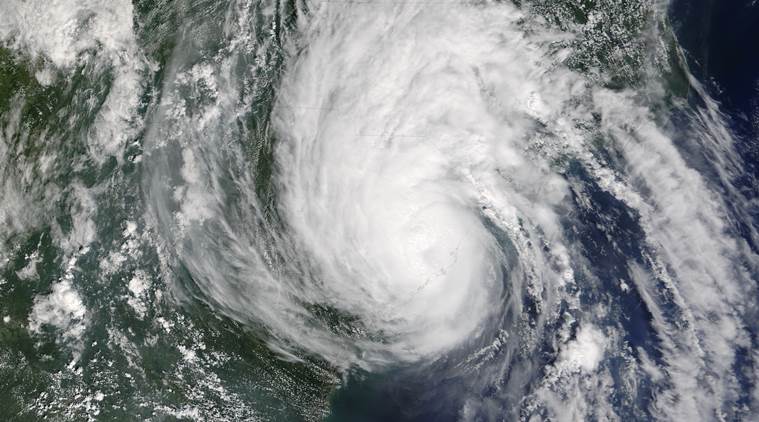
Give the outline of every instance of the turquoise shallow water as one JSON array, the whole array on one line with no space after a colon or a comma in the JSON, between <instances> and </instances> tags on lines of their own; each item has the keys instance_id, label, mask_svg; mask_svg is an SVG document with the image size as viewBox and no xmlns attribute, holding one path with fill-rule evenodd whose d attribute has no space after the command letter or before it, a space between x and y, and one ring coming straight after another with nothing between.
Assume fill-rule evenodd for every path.
<instances>
[{"instance_id":1,"label":"turquoise shallow water","mask_svg":"<svg viewBox=\"0 0 759 422\"><path fill-rule=\"evenodd\" d=\"M0 7L0 420L288 420L371 421L396 420L749 420L758 413L756 333L756 234L750 157L728 109L710 96L713 86L698 79L698 61L679 45L667 4L643 1L396 2L167 1L9 1Z\"/></svg>"}]
</instances>

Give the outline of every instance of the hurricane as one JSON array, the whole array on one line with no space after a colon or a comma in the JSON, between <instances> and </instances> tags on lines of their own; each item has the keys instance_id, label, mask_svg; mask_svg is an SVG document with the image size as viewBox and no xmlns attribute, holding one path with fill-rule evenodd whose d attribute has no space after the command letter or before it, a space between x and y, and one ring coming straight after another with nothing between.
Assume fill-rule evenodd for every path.
<instances>
[{"instance_id":1,"label":"hurricane","mask_svg":"<svg viewBox=\"0 0 759 422\"><path fill-rule=\"evenodd\" d=\"M86 0L9 0L0 4L0 372L0 414L6 420L498 421L751 420L759 416L758 313L759 237L756 133L759 120L759 64L747 50L758 38L759 7L754 4L637 0L292 0Z\"/></svg>"}]
</instances>

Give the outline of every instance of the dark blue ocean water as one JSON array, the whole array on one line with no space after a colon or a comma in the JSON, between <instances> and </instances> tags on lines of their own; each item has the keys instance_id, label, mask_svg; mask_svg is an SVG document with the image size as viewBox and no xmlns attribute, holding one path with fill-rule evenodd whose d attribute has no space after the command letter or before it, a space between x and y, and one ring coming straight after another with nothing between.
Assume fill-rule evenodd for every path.
<instances>
[{"instance_id":1,"label":"dark blue ocean water","mask_svg":"<svg viewBox=\"0 0 759 422\"><path fill-rule=\"evenodd\" d=\"M718 101L733 135L737 152L741 156L746 174L736 176L735 184L745 196L747 202L758 197L759 181L759 56L757 48L759 44L759 0L695 0L689 1L679 0L672 3L671 17L675 24L681 43L688 53L692 72L704 83L712 97ZM750 350L737 348L736 372L744 394L738 402L744 405L750 401L745 392L749 390L752 381L741 373L746 374L750 367ZM759 334L756 325L748 328L753 349L759 345ZM759 225L759 211L752 207L748 211L751 217L743 224ZM749 236L744 236L756 253L758 245L753 244Z\"/></svg>"},{"instance_id":2,"label":"dark blue ocean water","mask_svg":"<svg viewBox=\"0 0 759 422\"><path fill-rule=\"evenodd\" d=\"M705 82L712 96L721 103L722 109L730 118L734 130L741 140L740 152L746 156L746 164L756 173L759 160L759 146L756 140L759 133L759 55L756 48L759 43L759 2L752 0L677 0L671 5L670 15L681 43L687 52L692 72L701 80Z\"/></svg>"}]
</instances>

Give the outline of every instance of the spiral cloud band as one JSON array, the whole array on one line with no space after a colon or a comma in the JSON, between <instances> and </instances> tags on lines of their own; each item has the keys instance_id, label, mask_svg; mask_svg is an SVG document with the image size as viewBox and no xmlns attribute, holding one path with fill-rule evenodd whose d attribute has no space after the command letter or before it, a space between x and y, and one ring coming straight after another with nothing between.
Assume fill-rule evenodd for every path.
<instances>
[{"instance_id":1,"label":"spiral cloud band","mask_svg":"<svg viewBox=\"0 0 759 422\"><path fill-rule=\"evenodd\" d=\"M154 220L205 303L267 333L269 346L288 359L299 360L304 352L340 368L376 369L458 356L473 370L511 371L511 382L523 389L535 364L529 355L546 346L559 351L544 383L533 387L532 401L551 404L557 383L579 382L572 375L597 371L613 348L628 340L616 333L610 314L626 304L590 307L601 285L615 285L622 296L633 286L661 337L635 349L643 361L659 360L669 368L667 385L656 395L657 406L669 406L680 416L709 411L711 404L736 398L738 386L729 369L736 358L734 345L748 343L742 299L756 291L749 281L756 258L725 222L727 214L747 211L726 206L725 198L742 194L728 187L723 198L714 191L741 170L720 116L694 79L689 81L707 104L694 116L687 136L721 163L715 180L706 180L677 149L666 118L653 114L646 102L661 94L654 82L639 92L611 89L567 66L572 37L505 2L347 2L306 3L283 45L286 55L279 83L269 91L260 82L262 59L273 46L250 39L240 29L251 23L246 7L232 8L222 28L227 43L209 62L194 54L176 54L160 108L149 127L146 187ZM239 123L249 107L258 108L261 92L273 93L270 122ZM244 143L250 133L263 134L270 140L249 150ZM707 390L690 383L692 376L720 380ZM635 369L652 377L664 376L645 364ZM194 36L183 40L203 51L205 41ZM606 266L623 269L628 277L612 278ZM591 241L580 232L595 230L606 233ZM510 365L498 366L496 356L505 356ZM609 214L623 223L608 227Z\"/></svg>"}]
</instances>

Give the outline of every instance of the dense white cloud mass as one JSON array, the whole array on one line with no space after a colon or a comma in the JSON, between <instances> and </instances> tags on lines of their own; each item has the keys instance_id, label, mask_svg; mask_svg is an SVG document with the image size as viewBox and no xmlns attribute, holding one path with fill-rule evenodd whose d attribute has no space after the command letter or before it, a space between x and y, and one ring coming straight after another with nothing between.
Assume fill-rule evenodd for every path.
<instances>
[{"instance_id":1,"label":"dense white cloud mass","mask_svg":"<svg viewBox=\"0 0 759 422\"><path fill-rule=\"evenodd\" d=\"M286 23L280 5L241 0L203 8L192 2L181 8L166 63L153 63L141 49L131 1L8 1L0 5L0 44L31 62L33 78L44 88L79 78L77 68L107 80L101 96L88 101L91 125L75 134L83 153L70 167L96 167L89 176L56 185L56 159L44 148L35 162L16 161L15 143L32 132L20 122L23 97L14 98L0 137L0 195L0 267L10 264L17 249L4 247L6 240L33 227L47 227L63 267L31 300L25 328L36 340L54 331L56 342L83 353L87 336L106 306L88 295L116 276L122 313L167 335L185 322L157 311L156 303L203 301L212 312L243 324L281 358L295 362L317 361L338 375L409 368L451 382L463 419L623 420L630 416L668 420L715 420L748 415L759 409L754 330L757 258L749 242L759 243L747 200L732 180L744 171L723 116L694 77L684 82L704 104L696 107L666 96L658 73L622 89L569 65L578 33L552 26L528 8L501 1L310 1L296 4ZM128 219L107 225L102 198L126 179L132 176L140 201ZM23 282L36 283L47 259L36 249L13 274ZM176 356L194 369L203 364L204 352L178 343ZM108 327L110 342L130 351L130 329ZM46 221L47 209L32 210L39 199L60 207L67 218ZM710 160L702 163L687 155L681 137ZM200 419L201 410L182 406L173 414ZM229 397L220 378L208 377L209 387ZM38 135L52 145L61 135L51 129ZM150 252L157 258L150 269L138 264ZM140 365L136 353L126 354L131 368ZM116 232L112 239L101 242L105 227ZM673 124L675 112L688 124ZM160 292L168 284L169 301Z\"/></svg>"},{"instance_id":2,"label":"dense white cloud mass","mask_svg":"<svg viewBox=\"0 0 759 422\"><path fill-rule=\"evenodd\" d=\"M733 262L753 259L725 224L726 212L721 198L680 155L669 136L635 92L606 89L566 67L566 37L508 4L452 2L434 8L418 2L350 4L316 2L300 23L273 109L275 222L265 217L271 214L234 147L215 143L234 134L229 125L246 105L233 95L244 83L231 76L249 40L237 37L232 19L224 28L235 41L210 64L181 63L163 101L160 124L151 137L164 146L166 136L179 148L163 146L156 163L182 163L170 192L154 176L150 183L158 220L182 234L168 234L209 301L237 318L263 326L272 334L271 347L293 358L300 349L320 356L340 367L376 368L401 362L426 361L461 350L476 350L468 362L476 362L504 351L530 350L548 327L561 326L558 344L560 359L531 400L551 414L573 404L557 399L556 388L581 388L580 380L594 373L610 382L604 358L624 349L617 328L602 319L608 308L571 318L563 309L580 310L584 288L575 283L578 270L587 281L593 268L581 257L584 246L566 237L567 211L592 199L581 184L570 185L571 162L581 166L591 182L631 212L643 233L638 256L629 256L625 293L632 283L649 310L659 336L669 381L658 390L655 406L671 416L686 417L714 413L739 392L731 370L736 346L749 344L741 320L741 302L755 292L748 274ZM719 147L726 162L734 161L728 141L706 130L696 134L706 149ZM230 166L242 169L236 177L240 209L229 212L229 196L222 182ZM621 167L597 154L596 138L605 138ZM615 413L578 405L573 417ZM205 100L190 106L178 96L189 89ZM642 364L630 369L654 378L662 374ZM577 397L597 401L606 393L592 389ZM616 338L606 343L597 323ZM710 380L710 388L700 388L694 379ZM706 119L719 127L718 113Z\"/></svg>"}]
</instances>

